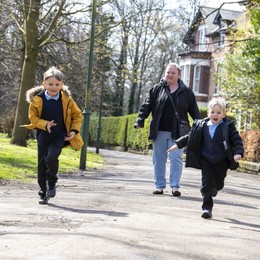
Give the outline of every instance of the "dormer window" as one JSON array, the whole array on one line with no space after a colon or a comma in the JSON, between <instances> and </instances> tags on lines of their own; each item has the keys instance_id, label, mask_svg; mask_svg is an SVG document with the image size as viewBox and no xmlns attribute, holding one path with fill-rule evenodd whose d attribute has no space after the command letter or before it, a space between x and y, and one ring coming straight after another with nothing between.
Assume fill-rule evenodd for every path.
<instances>
[{"instance_id":1,"label":"dormer window","mask_svg":"<svg viewBox=\"0 0 260 260\"><path fill-rule=\"evenodd\" d=\"M222 20L221 19L220 25L220 29L227 29L227 22L226 22Z\"/></svg>"}]
</instances>

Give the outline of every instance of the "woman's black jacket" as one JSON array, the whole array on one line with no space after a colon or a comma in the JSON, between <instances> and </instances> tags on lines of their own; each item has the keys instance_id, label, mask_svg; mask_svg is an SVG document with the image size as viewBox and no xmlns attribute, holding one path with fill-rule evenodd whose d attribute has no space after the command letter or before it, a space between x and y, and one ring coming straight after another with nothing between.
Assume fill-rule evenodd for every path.
<instances>
[{"instance_id":1,"label":"woman's black jacket","mask_svg":"<svg viewBox=\"0 0 260 260\"><path fill-rule=\"evenodd\" d=\"M168 97L167 88L169 92L169 87L165 80L161 80L160 83L151 88L149 92L149 97L145 100L140 109L136 122L137 126L144 127L144 122L151 112L152 115L152 119L150 123L150 129L148 139L152 141L156 140L160 121L163 111L165 103ZM177 97L177 104L175 104L179 114L179 118L184 121L189 122L187 113L189 113L193 120L201 118L200 114L195 98L195 96L191 89L187 88L183 82L183 81L179 79L179 86L176 93ZM174 128L172 134L173 139L177 139L179 136L175 137L176 133L174 135Z\"/></svg>"},{"instance_id":2,"label":"woman's black jacket","mask_svg":"<svg viewBox=\"0 0 260 260\"><path fill-rule=\"evenodd\" d=\"M185 166L194 168L201 169L200 161L202 153L203 131L203 127L209 120L209 118L205 118L201 120L195 120L192 127L190 133L182 137L175 141L179 149L187 146L186 155L186 162ZM243 158L244 152L243 143L238 131L237 131L233 122L227 118L223 118L222 133L223 145L227 154L227 158L230 160L229 167L231 169L235 169L234 164L235 163L233 159L234 154L240 154Z\"/></svg>"}]
</instances>

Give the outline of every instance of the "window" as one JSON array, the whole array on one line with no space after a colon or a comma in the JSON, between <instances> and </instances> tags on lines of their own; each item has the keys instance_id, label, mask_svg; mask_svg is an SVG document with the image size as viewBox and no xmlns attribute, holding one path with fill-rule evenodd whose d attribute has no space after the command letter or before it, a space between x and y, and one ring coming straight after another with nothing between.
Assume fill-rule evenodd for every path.
<instances>
[{"instance_id":1,"label":"window","mask_svg":"<svg viewBox=\"0 0 260 260\"><path fill-rule=\"evenodd\" d=\"M220 46L224 46L225 42L225 34L221 33L220 32L219 45Z\"/></svg>"},{"instance_id":2,"label":"window","mask_svg":"<svg viewBox=\"0 0 260 260\"><path fill-rule=\"evenodd\" d=\"M201 66L195 66L194 69L194 76L193 85L193 89L194 93L199 93L200 81L201 70Z\"/></svg>"},{"instance_id":3,"label":"window","mask_svg":"<svg viewBox=\"0 0 260 260\"><path fill-rule=\"evenodd\" d=\"M181 74L181 78L185 85L188 86L189 84L189 74L190 74L189 70L190 66L188 65L184 65L186 66L181 66L181 70L182 70Z\"/></svg>"},{"instance_id":4,"label":"window","mask_svg":"<svg viewBox=\"0 0 260 260\"><path fill-rule=\"evenodd\" d=\"M217 95L219 95L220 91L221 83L220 75L221 71L221 67L222 66L218 65L216 75L216 82L214 94Z\"/></svg>"},{"instance_id":5,"label":"window","mask_svg":"<svg viewBox=\"0 0 260 260\"><path fill-rule=\"evenodd\" d=\"M185 66L182 65L181 68L181 80L184 81L185 75Z\"/></svg>"},{"instance_id":6,"label":"window","mask_svg":"<svg viewBox=\"0 0 260 260\"><path fill-rule=\"evenodd\" d=\"M199 51L205 51L207 50L207 46L206 31L206 27L205 25L201 25L201 27L200 25L198 30L199 38L199 43L198 41L199 47Z\"/></svg>"}]
</instances>

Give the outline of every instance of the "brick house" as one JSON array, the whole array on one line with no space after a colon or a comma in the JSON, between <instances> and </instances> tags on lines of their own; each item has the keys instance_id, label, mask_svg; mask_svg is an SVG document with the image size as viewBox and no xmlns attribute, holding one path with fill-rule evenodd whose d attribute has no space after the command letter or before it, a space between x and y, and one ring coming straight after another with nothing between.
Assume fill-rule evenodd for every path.
<instances>
[{"instance_id":1,"label":"brick house","mask_svg":"<svg viewBox=\"0 0 260 260\"><path fill-rule=\"evenodd\" d=\"M219 9L207 7L200 7L191 26L190 27L185 36L183 42L188 45L189 49L187 52L179 53L179 63L182 69L182 79L186 85L194 91L199 106L206 106L209 100L214 96L218 95L220 88L220 84L216 80L216 76L221 67L220 65L224 58L226 52L230 52L230 48L228 44L228 36L230 32L236 29L237 20L243 13L243 11L239 11L229 10L221 8Z\"/></svg>"}]
</instances>

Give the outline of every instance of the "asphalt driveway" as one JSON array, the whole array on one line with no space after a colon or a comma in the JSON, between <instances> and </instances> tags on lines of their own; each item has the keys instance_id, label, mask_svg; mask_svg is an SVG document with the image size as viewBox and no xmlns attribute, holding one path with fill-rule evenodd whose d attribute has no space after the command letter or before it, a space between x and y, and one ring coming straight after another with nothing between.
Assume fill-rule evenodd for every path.
<instances>
[{"instance_id":1,"label":"asphalt driveway","mask_svg":"<svg viewBox=\"0 0 260 260\"><path fill-rule=\"evenodd\" d=\"M195 169L185 168L182 177L181 197L177 198L172 196L168 186L164 195L153 195L152 163L150 155L143 155L105 150L100 149L100 153L106 159L107 165L101 170L81 172L59 176L56 198L50 200L48 205L39 205L37 193L38 189L36 181L29 184L0 182L0 259L131 259L235 259L260 259L260 176L233 172L229 172L224 190L220 192L214 201L213 219L208 220L201 218L200 171Z\"/></svg>"}]
</instances>

